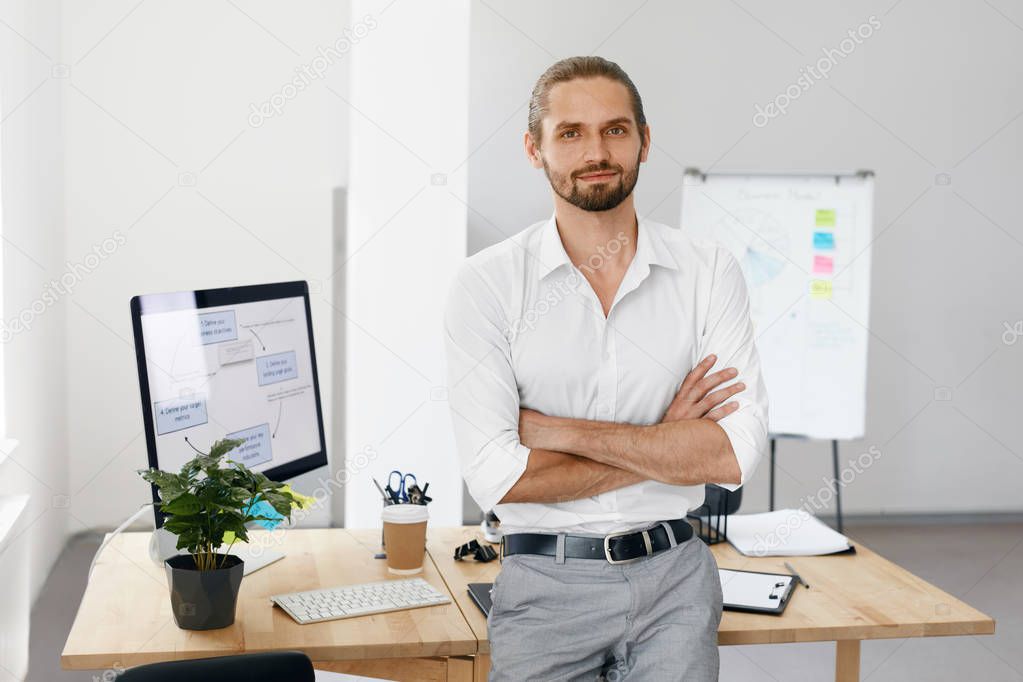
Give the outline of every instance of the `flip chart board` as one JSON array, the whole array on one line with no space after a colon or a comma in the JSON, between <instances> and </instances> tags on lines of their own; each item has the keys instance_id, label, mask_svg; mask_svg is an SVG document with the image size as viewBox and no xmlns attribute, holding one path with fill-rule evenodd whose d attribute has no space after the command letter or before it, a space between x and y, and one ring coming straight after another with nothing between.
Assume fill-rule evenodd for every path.
<instances>
[{"instance_id":1,"label":"flip chart board","mask_svg":"<svg viewBox=\"0 0 1023 682\"><path fill-rule=\"evenodd\" d=\"M769 428L772 435L795 435L826 439L851 439L863 436L865 425L866 379L874 177L870 171L830 174L703 173L689 168L684 176L680 227L694 237L715 240L735 255L745 275L750 295L751 315L769 399Z\"/></svg>"}]
</instances>

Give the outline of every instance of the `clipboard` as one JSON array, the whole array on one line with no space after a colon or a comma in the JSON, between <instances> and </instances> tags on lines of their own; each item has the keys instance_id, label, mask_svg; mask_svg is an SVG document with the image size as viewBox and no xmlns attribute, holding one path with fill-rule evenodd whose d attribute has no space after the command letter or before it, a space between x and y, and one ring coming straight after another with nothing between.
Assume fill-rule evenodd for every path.
<instances>
[{"instance_id":1,"label":"clipboard","mask_svg":"<svg viewBox=\"0 0 1023 682\"><path fill-rule=\"evenodd\" d=\"M725 610L776 615L782 615L798 583L794 575L788 574L724 569L718 568L721 583Z\"/></svg>"}]
</instances>

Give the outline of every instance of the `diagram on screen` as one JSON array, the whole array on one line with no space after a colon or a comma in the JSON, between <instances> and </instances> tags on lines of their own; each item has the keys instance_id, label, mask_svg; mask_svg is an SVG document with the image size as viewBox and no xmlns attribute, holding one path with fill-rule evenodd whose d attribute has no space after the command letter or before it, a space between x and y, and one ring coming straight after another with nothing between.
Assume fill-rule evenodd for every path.
<instances>
[{"instance_id":1,"label":"diagram on screen","mask_svg":"<svg viewBox=\"0 0 1023 682\"><path fill-rule=\"evenodd\" d=\"M228 457L258 471L318 450L319 442L311 359L304 302L301 298L254 302L200 310L183 310L144 316L154 423L159 448L172 450L182 463L223 437L244 441Z\"/></svg>"}]
</instances>

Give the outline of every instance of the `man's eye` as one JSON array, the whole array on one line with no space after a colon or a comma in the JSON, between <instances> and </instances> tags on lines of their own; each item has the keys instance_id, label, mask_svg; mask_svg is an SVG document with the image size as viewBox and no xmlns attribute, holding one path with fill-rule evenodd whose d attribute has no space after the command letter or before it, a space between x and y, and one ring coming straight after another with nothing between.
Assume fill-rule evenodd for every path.
<instances>
[{"instance_id":1,"label":"man's eye","mask_svg":"<svg viewBox=\"0 0 1023 682\"><path fill-rule=\"evenodd\" d=\"M562 133L561 137L563 138L567 138L569 136L574 136L578 135L577 131L571 130Z\"/></svg>"},{"instance_id":2,"label":"man's eye","mask_svg":"<svg viewBox=\"0 0 1023 682\"><path fill-rule=\"evenodd\" d=\"M617 135L624 134L625 132L624 128L615 126L617 127L610 128L608 132L612 132Z\"/></svg>"}]
</instances>

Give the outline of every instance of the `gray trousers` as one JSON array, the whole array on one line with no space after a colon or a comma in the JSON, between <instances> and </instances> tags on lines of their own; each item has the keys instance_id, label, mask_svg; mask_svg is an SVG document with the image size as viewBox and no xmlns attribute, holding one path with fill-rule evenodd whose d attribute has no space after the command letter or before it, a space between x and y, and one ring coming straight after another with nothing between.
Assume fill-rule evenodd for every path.
<instances>
[{"instance_id":1,"label":"gray trousers","mask_svg":"<svg viewBox=\"0 0 1023 682\"><path fill-rule=\"evenodd\" d=\"M491 653L490 682L605 680L609 682L634 681L706 681L718 679L719 663L717 636L722 610L722 592L716 562L707 545L696 536L662 552L625 564L614 565L602 560L515 554L504 558L492 592L493 607L487 619Z\"/></svg>"}]
</instances>

